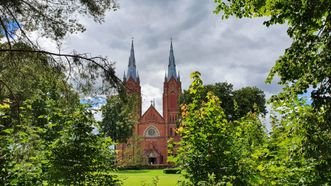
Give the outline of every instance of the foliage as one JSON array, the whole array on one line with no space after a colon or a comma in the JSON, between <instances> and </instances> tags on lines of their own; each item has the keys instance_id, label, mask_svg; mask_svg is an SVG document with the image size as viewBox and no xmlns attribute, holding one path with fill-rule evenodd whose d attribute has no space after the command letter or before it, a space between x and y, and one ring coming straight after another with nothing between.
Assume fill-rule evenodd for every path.
<instances>
[{"instance_id":1,"label":"foliage","mask_svg":"<svg viewBox=\"0 0 331 186\"><path fill-rule=\"evenodd\" d=\"M146 183L146 180L141 181L141 186L157 186L159 181L159 177L158 176L154 176L156 177L153 177L151 183Z\"/></svg>"},{"instance_id":2,"label":"foliage","mask_svg":"<svg viewBox=\"0 0 331 186\"><path fill-rule=\"evenodd\" d=\"M0 2L0 10L1 14L0 21L0 37L2 40L0 49L1 55L5 57L5 61L12 66L20 60L24 61L25 56L31 60L31 56L43 56L44 59L47 59L47 63L39 63L39 65L53 66L57 70L66 73L67 77L66 81L72 83L77 90L86 93L93 93L107 91L114 88L121 92L123 91L120 81L116 76L111 62L105 57L97 56L92 56L85 54L80 54L75 51L69 54L65 54L61 52L55 53L43 49L30 39L30 33L35 33L39 36L46 36L57 42L59 49L61 45L61 41L67 34L72 33L81 32L85 30L84 26L78 22L82 16L90 16L96 21L101 23L106 12L111 9L116 10L119 5L113 0L72 0L68 1L64 0L39 1L27 0L18 0L10 1L6 0ZM0 77L0 86L5 86L10 85L6 80ZM96 87L96 82L101 85Z\"/></svg>"},{"instance_id":3,"label":"foliage","mask_svg":"<svg viewBox=\"0 0 331 186\"><path fill-rule=\"evenodd\" d=\"M116 184L118 181L115 176L109 174L105 174L99 171L108 172L114 163L114 154L109 147L112 143L110 139L105 138L96 135L92 133L93 120L92 115L82 108L78 109L73 113L67 114L63 110L53 107L51 99L46 105L46 109L52 110L50 114L41 115L37 118L48 118L44 126L36 126L32 121L34 117L31 113L35 113L30 100L26 100L20 108L20 122L1 131L0 139L1 143L1 148L0 153L2 162L1 165L1 182L11 185L42 185L46 179L49 184L54 183L63 183L72 184L77 183L90 185L93 183L108 185ZM10 104L2 104L0 109L1 115L1 120L8 117L10 112ZM96 175L92 181L90 174Z\"/></svg>"},{"instance_id":4,"label":"foliage","mask_svg":"<svg viewBox=\"0 0 331 186\"><path fill-rule=\"evenodd\" d=\"M43 56L30 54L23 56L10 57L10 61L5 60L10 56L1 53L0 72L0 79L3 79L2 84L7 86L0 86L0 103L3 104L0 125L0 138L2 146L0 152L0 172L3 183L20 184L28 185L34 183L41 182L43 169L47 161L46 159L48 143L58 137L58 131L62 129L61 123L64 115L68 113L79 104L78 95L72 91L68 85L63 81L64 75L47 64L47 60Z\"/></svg>"},{"instance_id":5,"label":"foliage","mask_svg":"<svg viewBox=\"0 0 331 186\"><path fill-rule=\"evenodd\" d=\"M251 114L239 121L228 121L220 105L220 100L213 93L209 92L206 98L202 98L204 87L200 78L200 74L196 72L192 74L193 81L189 89L190 96L192 97L192 102L187 105L182 105L182 121L181 126L178 130L181 137L178 152L176 159L176 163L180 165L187 174L186 175L194 186L204 181L208 181L208 175L214 175L216 182L227 184L233 183L246 185L247 181L243 171L246 171L243 159L247 157L256 148L260 147L266 139L266 135L260 121L255 113Z\"/></svg>"},{"instance_id":6,"label":"foliage","mask_svg":"<svg viewBox=\"0 0 331 186\"><path fill-rule=\"evenodd\" d=\"M90 113L79 104L78 94L72 90L69 82L74 84L76 89L85 92L90 91L94 81L102 79L102 84L110 88L121 88L120 81L115 75L112 65L106 58L98 57L91 57L74 52L71 54L53 53L41 49L30 40L28 34L33 31L44 36L52 38L60 44L61 39L69 33L79 32L84 30L83 26L79 23L77 18L81 15L92 16L95 21L101 22L106 11L117 6L113 0L96 1L92 0L53 1L8 0L0 2L0 9L2 14L0 20L0 34L3 42L6 38L8 43L1 43L0 48L0 163L0 181L6 185L36 185L49 184L58 183L95 185L110 185L117 184L116 176L108 174L114 160L114 155L109 146L113 142L108 138L91 133L96 124Z\"/></svg>"},{"instance_id":7,"label":"foliage","mask_svg":"<svg viewBox=\"0 0 331 186\"><path fill-rule=\"evenodd\" d=\"M216 13L223 13L223 18L227 18L230 16L253 18L251 17L268 17L268 20L263 23L267 26L278 24L287 24L288 28L287 33L292 40L292 44L278 60L272 69L267 80L269 84L276 75L280 77L280 84L285 86L284 91L272 99L278 101L277 105L279 110L284 106L288 108L289 114L284 114L281 121L287 123L285 127L281 127L282 131L289 128L294 131L301 130L305 132L295 138L289 137L290 141L299 138L305 144L302 148L304 149L303 153L299 152L293 153L300 158L304 159L295 165L304 172L296 177L302 178L304 183L310 183L319 185L330 183L330 167L331 161L330 154L331 150L330 145L326 145L330 142L331 120L331 67L330 65L331 57L330 53L331 49L331 16L330 12L331 6L331 2L326 0L316 1L312 1L280 0L276 1L260 0L230 0L226 2L219 0L214 0L217 4ZM299 104L295 97L296 97L311 91L312 107ZM296 180L288 175L293 173L293 167L287 167L288 174L284 174L284 180L292 184ZM309 177L303 177L310 168L317 176ZM288 146L280 149L286 152L293 150ZM274 156L284 157L284 154L278 154ZM277 178L281 180L281 175ZM278 184L279 180L274 181ZM296 105L296 108L290 105ZM276 127L275 130L281 130ZM296 112L295 116L291 115Z\"/></svg>"},{"instance_id":8,"label":"foliage","mask_svg":"<svg viewBox=\"0 0 331 186\"><path fill-rule=\"evenodd\" d=\"M45 161L45 152L40 150L46 147L41 137L45 133L44 129L38 126L33 126L30 121L33 116L30 115L32 108L28 101L20 107L20 114L21 118L19 123L11 118L10 117L11 107L8 99L0 105L0 120L1 124L0 135L0 142L1 146L0 153L0 162L1 160L0 169L0 175L1 182L10 185L29 185L40 184L42 179L41 175L43 164ZM10 119L12 119L10 127L7 122Z\"/></svg>"},{"instance_id":9,"label":"foliage","mask_svg":"<svg viewBox=\"0 0 331 186\"><path fill-rule=\"evenodd\" d=\"M265 25L269 26L275 24L282 24L286 23L289 27L287 32L293 41L291 47L286 50L283 56L278 59L269 76L268 81L269 83L276 73L280 76L282 84L291 84L291 89L297 94L303 93L313 86L314 90L312 96L316 104L323 104L330 103L330 67L329 63L331 58L330 54L331 44L330 34L331 28L331 13L330 15L331 2L326 0L318 1L312 1L280 0L276 1L260 0L231 0L224 2L220 0L216 0L217 6L215 12L219 13L223 12L223 18L228 18L229 16L248 17L248 18L269 16L269 20L265 21Z\"/></svg>"},{"instance_id":10,"label":"foliage","mask_svg":"<svg viewBox=\"0 0 331 186\"><path fill-rule=\"evenodd\" d=\"M0 100L8 98L18 104L25 100L30 98L37 99L44 99L47 97L51 99L59 101L64 106L70 105L73 106L77 105L78 101L78 95L72 91L69 85L65 81L65 76L63 72L51 64L46 56L38 54L29 54L11 55L7 53L0 53L0 81L1 79L0 88ZM15 47L29 47L21 43L12 46Z\"/></svg>"},{"instance_id":11,"label":"foliage","mask_svg":"<svg viewBox=\"0 0 331 186\"><path fill-rule=\"evenodd\" d=\"M180 174L181 173L181 169L177 168L166 168L168 169L164 169L163 172L166 174Z\"/></svg>"},{"instance_id":12,"label":"foliage","mask_svg":"<svg viewBox=\"0 0 331 186\"><path fill-rule=\"evenodd\" d=\"M3 15L1 17L1 22L0 33L4 36L13 34L9 28L14 24L18 27L23 27L21 28L28 32L39 30L41 34L57 40L61 39L68 33L80 32L85 30L82 24L79 23L77 19L78 15L91 16L95 21L102 22L106 11L112 9L116 10L118 6L114 0L69 0L71 1L63 0L37 1L26 0L5 0L0 2L0 9Z\"/></svg>"},{"instance_id":13,"label":"foliage","mask_svg":"<svg viewBox=\"0 0 331 186\"><path fill-rule=\"evenodd\" d=\"M223 82L221 83L217 83L203 86L204 88L201 93L202 98L205 99L208 92L213 92L216 96L222 100L221 106L229 120L235 120L245 116L249 112L258 112L262 114L266 114L265 99L264 92L256 87L244 87L237 90L233 90L233 85L229 83ZM192 99L190 95L189 90L184 90L184 92L180 99L181 104L186 104L191 103Z\"/></svg>"},{"instance_id":14,"label":"foliage","mask_svg":"<svg viewBox=\"0 0 331 186\"><path fill-rule=\"evenodd\" d=\"M100 181L100 184L107 182L109 183L105 185L116 183L116 177L109 174L105 174L99 171L110 170L114 160L114 155L109 148L110 140L101 136L97 136L91 133L92 128L95 123L90 113L80 106L78 96L64 80L65 77L63 73L47 63L47 59L44 55L28 54L22 58L3 55L0 56L2 59L11 58L11 61L1 60L0 65L0 79L4 79L6 83L3 83L0 92L0 177L1 183L8 185L42 185L46 179L50 185L55 179L57 183L63 181L63 176L73 176L74 172L67 171L67 175L57 174L60 170L66 172L60 165L62 161L68 161L75 160L76 171L80 171L85 178L78 177L77 179L86 183L91 183L90 174L96 175L93 181L93 183ZM61 161L54 161L55 157L60 157ZM75 138L70 138L72 134L76 134Z\"/></svg>"},{"instance_id":15,"label":"foliage","mask_svg":"<svg viewBox=\"0 0 331 186\"><path fill-rule=\"evenodd\" d=\"M296 185L299 183L303 185L322 185L330 183L330 170L328 166L325 166L326 161L323 161L331 156L323 157L324 154L317 151L321 139L328 140L324 142L329 143L331 140L329 133L327 137L323 136L325 131L321 131L319 126L325 124L324 115L325 110L320 110L316 111L312 106L305 104L304 100L299 100L296 96L292 96L291 102L283 101L273 101L274 108L280 115L280 119L275 118L273 122L273 130L268 148L272 150L266 154L268 161L265 166L267 170L262 172L268 173L264 176L270 181L279 184Z\"/></svg>"},{"instance_id":16,"label":"foliage","mask_svg":"<svg viewBox=\"0 0 331 186\"><path fill-rule=\"evenodd\" d=\"M266 103L265 96L264 92L260 89L256 87L243 87L243 88L233 91L233 97L236 104L234 108L234 113L238 115L234 115L234 119L238 119L247 115L249 112L260 113L263 115L266 114Z\"/></svg>"},{"instance_id":17,"label":"foliage","mask_svg":"<svg viewBox=\"0 0 331 186\"><path fill-rule=\"evenodd\" d=\"M107 136L111 137L114 142L122 143L126 143L129 138L133 135L133 129L137 119L134 114L135 114L132 105L136 104L135 103L134 97L130 97L125 100L118 96L112 96L107 99L107 104L102 107L102 111L103 119L100 124L101 132Z\"/></svg>"},{"instance_id":18,"label":"foliage","mask_svg":"<svg viewBox=\"0 0 331 186\"><path fill-rule=\"evenodd\" d=\"M118 153L119 157L121 158L118 158L117 166L124 167L136 167L140 169L146 165L147 161L146 156L144 156L144 152L141 145L143 138L140 136L134 135L127 141L129 142L121 144L118 146L116 146Z\"/></svg>"},{"instance_id":19,"label":"foliage","mask_svg":"<svg viewBox=\"0 0 331 186\"><path fill-rule=\"evenodd\" d=\"M51 183L70 185L80 185L86 182L89 174L96 172L93 182L97 182L97 178L103 178L101 176L106 176L97 173L101 171L106 171L114 165L114 152L109 148L112 143L111 138L102 138L102 137L92 133L93 128L96 124L93 118L92 114L81 108L65 118L65 125L69 126L60 132L61 136L52 143L50 149L51 153L49 159L50 163L49 172ZM107 184L113 184L112 182Z\"/></svg>"},{"instance_id":20,"label":"foliage","mask_svg":"<svg viewBox=\"0 0 331 186\"><path fill-rule=\"evenodd\" d=\"M217 6L215 12L219 13L223 12L223 18L228 18L229 16L246 17L257 17L268 16L271 18L263 23L268 26L275 24L282 24L286 23L289 27L287 31L288 35L293 41L290 47L286 49L284 55L279 58L271 71L267 80L269 84L276 74L280 77L280 84L288 86L282 94L278 95L278 97L285 99L293 93L297 95L311 91L311 97L315 108L323 107L330 111L331 107L331 85L330 81L331 73L331 67L329 64L331 57L330 53L331 49L331 38L330 34L331 28L331 13L330 15L331 2L326 0L318 1L311 1L281 0L277 1L257 0L231 0L227 2L216 0ZM331 121L331 114L325 114L326 120Z\"/></svg>"},{"instance_id":21,"label":"foliage","mask_svg":"<svg viewBox=\"0 0 331 186\"><path fill-rule=\"evenodd\" d=\"M180 184L195 185L207 185L211 183L221 185L231 184L239 185L327 185L330 181L330 169L328 162L330 157L328 145L331 141L330 131L321 130L328 123L325 119L326 109L317 109L300 99L294 94L286 100L280 99L273 99L272 131L268 137L264 128L256 113L251 112L238 120L227 121L218 99L212 93L208 93L205 99L201 98L203 87L199 72L192 73L193 81L189 89L192 99L192 103L182 106L182 122L179 132L182 138L175 161L186 171L189 181L184 181Z\"/></svg>"},{"instance_id":22,"label":"foliage","mask_svg":"<svg viewBox=\"0 0 331 186\"><path fill-rule=\"evenodd\" d=\"M109 172L95 172L88 174L85 183L86 186L94 185L97 186L107 186L111 185L116 186L122 185L122 181L119 180L117 175L113 175L115 174L113 172L107 173Z\"/></svg>"}]
</instances>

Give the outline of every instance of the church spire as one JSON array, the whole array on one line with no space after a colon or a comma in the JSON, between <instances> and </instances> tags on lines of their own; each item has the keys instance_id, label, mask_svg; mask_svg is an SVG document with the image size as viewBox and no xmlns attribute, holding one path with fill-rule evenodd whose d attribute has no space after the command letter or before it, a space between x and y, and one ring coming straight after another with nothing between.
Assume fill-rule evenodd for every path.
<instances>
[{"instance_id":1,"label":"church spire","mask_svg":"<svg viewBox=\"0 0 331 186\"><path fill-rule=\"evenodd\" d=\"M176 67L174 54L173 50L172 39L171 37L170 50L169 58L168 71L168 80L172 79L170 78L173 77L177 80Z\"/></svg>"},{"instance_id":2,"label":"church spire","mask_svg":"<svg viewBox=\"0 0 331 186\"><path fill-rule=\"evenodd\" d=\"M136 81L137 79L137 73L135 61L135 56L134 52L133 37L132 39L131 48L128 67L127 79L130 79L131 78Z\"/></svg>"}]
</instances>

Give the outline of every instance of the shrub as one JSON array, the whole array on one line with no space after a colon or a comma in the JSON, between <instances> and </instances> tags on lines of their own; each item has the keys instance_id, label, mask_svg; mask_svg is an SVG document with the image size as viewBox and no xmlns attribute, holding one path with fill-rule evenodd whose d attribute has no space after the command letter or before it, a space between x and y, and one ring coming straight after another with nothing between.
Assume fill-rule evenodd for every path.
<instances>
[{"instance_id":1,"label":"shrub","mask_svg":"<svg viewBox=\"0 0 331 186\"><path fill-rule=\"evenodd\" d=\"M102 172L95 172L88 174L86 178L85 185L89 185L104 186L118 186L122 185L122 182L118 179L117 175L111 174L112 173Z\"/></svg>"},{"instance_id":2,"label":"shrub","mask_svg":"<svg viewBox=\"0 0 331 186\"><path fill-rule=\"evenodd\" d=\"M149 169L162 169L174 167L172 166L174 165L162 164L161 164L145 165L147 164L143 165L137 165L125 166L121 166L115 167L119 170L134 170Z\"/></svg>"},{"instance_id":3,"label":"shrub","mask_svg":"<svg viewBox=\"0 0 331 186\"><path fill-rule=\"evenodd\" d=\"M181 173L181 169L177 168L166 168L168 169L164 169L163 172L166 174L180 174Z\"/></svg>"}]
</instances>

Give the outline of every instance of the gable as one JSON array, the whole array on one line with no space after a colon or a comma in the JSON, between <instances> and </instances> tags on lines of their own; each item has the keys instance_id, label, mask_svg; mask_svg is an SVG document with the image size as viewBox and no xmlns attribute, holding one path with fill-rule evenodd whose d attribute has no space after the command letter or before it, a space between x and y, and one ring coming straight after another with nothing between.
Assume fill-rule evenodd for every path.
<instances>
[{"instance_id":1,"label":"gable","mask_svg":"<svg viewBox=\"0 0 331 186\"><path fill-rule=\"evenodd\" d=\"M152 106L151 105L143 115L140 120L140 122L151 122L160 123L164 123L164 119L163 118L157 110Z\"/></svg>"}]
</instances>

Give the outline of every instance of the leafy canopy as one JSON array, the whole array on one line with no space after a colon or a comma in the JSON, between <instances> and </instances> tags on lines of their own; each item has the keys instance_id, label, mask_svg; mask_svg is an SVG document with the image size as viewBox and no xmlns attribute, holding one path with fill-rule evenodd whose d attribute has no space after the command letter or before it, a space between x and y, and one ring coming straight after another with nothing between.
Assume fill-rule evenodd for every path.
<instances>
[{"instance_id":1,"label":"leafy canopy","mask_svg":"<svg viewBox=\"0 0 331 186\"><path fill-rule=\"evenodd\" d=\"M133 134L133 128L136 121L135 114L134 116L132 105L136 104L133 95L126 99L123 99L119 96L112 96L107 99L107 104L102 107L102 111L103 119L100 125L101 131L105 136L109 136L113 141L121 143L125 143Z\"/></svg>"},{"instance_id":2,"label":"leafy canopy","mask_svg":"<svg viewBox=\"0 0 331 186\"><path fill-rule=\"evenodd\" d=\"M270 184L290 184L299 183L317 185L321 185L330 183L330 168L331 160L330 155L331 149L329 144L331 137L331 128L330 124L331 120L331 30L331 1L327 0L231 0L224 1L219 0L215 0L217 5L215 13L219 14L222 13L222 18L228 18L233 15L240 18L267 17L268 20L263 23L267 26L278 24L287 24L288 28L287 33L292 40L292 44L276 62L268 77L267 82L270 82L276 75L280 77L280 84L285 85L284 91L272 99L274 105L276 109L281 115L280 121L273 121L274 126L270 146L272 150L269 155L273 158L267 157L265 158L270 161L268 168L271 172L266 171L268 175L263 175L268 178L274 179ZM298 96L311 90L312 107L298 100Z\"/></svg>"},{"instance_id":3,"label":"leafy canopy","mask_svg":"<svg viewBox=\"0 0 331 186\"><path fill-rule=\"evenodd\" d=\"M206 95L207 97L208 92L213 92L216 96L222 100L221 105L220 105L224 111L225 114L229 120L235 120L240 118L246 116L247 113L252 112L257 112L262 114L262 115L266 114L266 110L265 103L266 103L265 96L263 91L256 87L244 87L237 90L233 90L233 85L229 83L224 82L218 83L206 85L204 87L201 91L201 99L206 100ZM193 98L188 90L184 90L184 92L180 99L180 102L186 104L191 103Z\"/></svg>"},{"instance_id":4,"label":"leafy canopy","mask_svg":"<svg viewBox=\"0 0 331 186\"><path fill-rule=\"evenodd\" d=\"M35 42L30 39L31 33L36 33L38 36L50 38L58 43L59 50L61 45L61 40L67 35L72 33L83 32L86 28L78 21L84 16L92 17L96 21L101 23L107 11L112 9L115 10L119 7L115 0L50 0L46 1L34 0L16 0L10 1L6 0L0 2L0 33L1 43L0 52L10 57L5 60L11 62L10 56L18 57L17 56L25 57L30 54L43 55L52 66L65 73L68 77L67 81L76 86L75 88L85 93L98 93L108 91L113 88L122 91L121 81L116 76L112 64L106 57L96 56L91 56L87 54L81 54L75 51L71 53L62 53L61 50L56 53L48 51L42 48ZM0 79L0 84L6 84L3 79ZM96 86L97 82L101 86Z\"/></svg>"},{"instance_id":5,"label":"leafy canopy","mask_svg":"<svg viewBox=\"0 0 331 186\"><path fill-rule=\"evenodd\" d=\"M0 182L9 185L30 185L55 184L64 184L109 185L117 183L116 176L109 174L114 162L114 151L108 147L113 143L109 138L92 133L93 128L98 126L90 112L80 104L78 95L66 81L66 77L62 71L49 64L47 56L36 53L26 53L22 56L13 56L8 53L0 53L0 93Z\"/></svg>"},{"instance_id":6,"label":"leafy canopy","mask_svg":"<svg viewBox=\"0 0 331 186\"><path fill-rule=\"evenodd\" d=\"M267 26L278 24L287 24L288 28L287 33L292 40L292 44L278 60L270 73L267 82L270 82L276 74L281 78L279 83L289 85L293 93L300 94L306 92L309 88L313 88L312 95L314 105L318 106L331 104L331 67L330 63L331 59L331 6L331 1L327 0L230 0L226 1L220 0L215 0L217 6L214 13L222 14L222 18L227 18L231 16L235 16L241 18L246 17L250 18L255 17L266 17L269 19L263 23Z\"/></svg>"},{"instance_id":7,"label":"leafy canopy","mask_svg":"<svg viewBox=\"0 0 331 186\"><path fill-rule=\"evenodd\" d=\"M17 27L23 31L24 33L38 30L44 36L46 36L56 40L61 40L68 33L72 33L85 31L84 27L78 20L78 16L91 16L95 21L102 22L106 11L112 9L116 10L118 6L114 0L50 0L46 1L24 0L5 0L0 2L0 9L2 14L0 23L1 21L0 33L4 36L12 37L12 35L15 29L9 29Z\"/></svg>"},{"instance_id":8,"label":"leafy canopy","mask_svg":"<svg viewBox=\"0 0 331 186\"><path fill-rule=\"evenodd\" d=\"M211 92L206 93L208 94L204 98L204 88L199 72L194 72L191 76L193 80L188 91L192 99L190 103L181 105L182 118L180 128L177 130L181 137L177 154L174 159L176 163L182 167L185 171L187 176L193 185L203 185L203 183L210 181L211 178L218 183L223 184L231 184L246 185L248 178L250 174L246 174L249 170L246 161L254 150L264 144L266 136L263 126L258 118L256 113L250 113L238 120L232 121L228 120L222 108L220 99Z\"/></svg>"}]
</instances>

